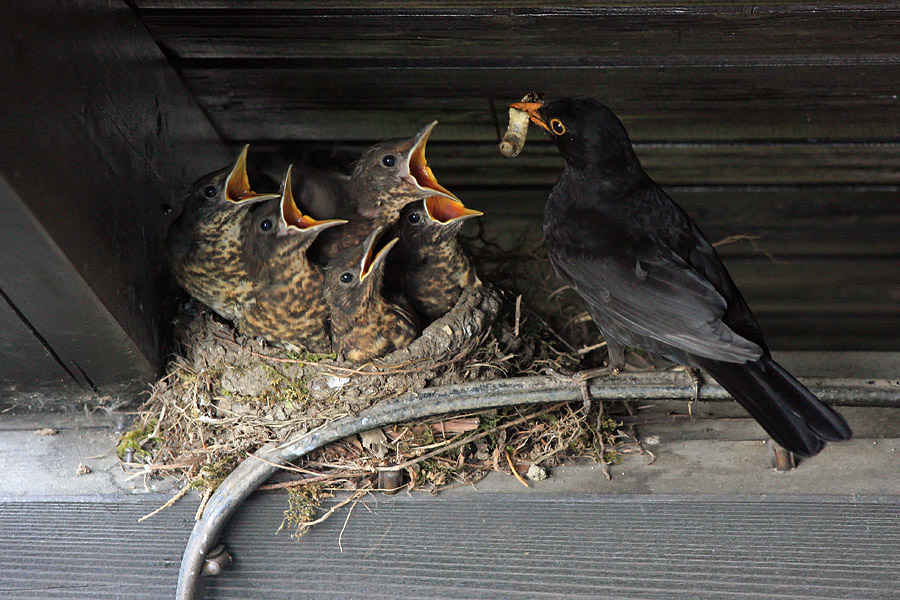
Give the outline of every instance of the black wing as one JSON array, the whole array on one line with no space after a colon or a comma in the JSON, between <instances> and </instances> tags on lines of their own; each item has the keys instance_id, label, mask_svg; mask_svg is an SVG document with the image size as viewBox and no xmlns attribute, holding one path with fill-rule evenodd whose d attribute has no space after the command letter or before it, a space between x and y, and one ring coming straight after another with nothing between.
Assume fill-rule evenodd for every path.
<instances>
[{"instance_id":1,"label":"black wing","mask_svg":"<svg viewBox=\"0 0 900 600\"><path fill-rule=\"evenodd\" d=\"M594 215L582 214L574 219L569 214L568 222L578 224L567 230L573 234L561 239L547 239L550 258L559 275L584 298L593 314L597 311L621 327L684 351L715 360L738 363L756 360L763 354L763 348L736 333L722 321L728 307L727 301L706 278L660 240L633 241L633 231L625 235L610 234L608 222L600 223ZM597 227L605 231L590 231Z\"/></svg>"}]
</instances>

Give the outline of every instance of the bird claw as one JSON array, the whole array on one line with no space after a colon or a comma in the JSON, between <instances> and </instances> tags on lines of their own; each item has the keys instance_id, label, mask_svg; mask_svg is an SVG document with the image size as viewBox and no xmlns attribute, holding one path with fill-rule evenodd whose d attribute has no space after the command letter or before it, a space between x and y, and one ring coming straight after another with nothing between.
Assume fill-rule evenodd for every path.
<instances>
[{"instance_id":1,"label":"bird claw","mask_svg":"<svg viewBox=\"0 0 900 600\"><path fill-rule=\"evenodd\" d=\"M546 369L545 372L561 381L570 382L575 382L579 387L581 391L583 400L583 410L585 415L589 414L592 404L592 397L590 393L589 384L590 380L597 377L615 375L619 374L621 371L618 367L612 366L576 371L571 371L564 369L555 370L551 368Z\"/></svg>"}]
</instances>

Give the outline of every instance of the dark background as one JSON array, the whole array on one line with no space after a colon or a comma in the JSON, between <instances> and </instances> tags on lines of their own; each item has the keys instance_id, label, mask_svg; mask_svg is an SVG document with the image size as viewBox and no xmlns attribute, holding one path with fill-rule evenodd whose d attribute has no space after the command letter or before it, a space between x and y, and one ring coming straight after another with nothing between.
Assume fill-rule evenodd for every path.
<instances>
[{"instance_id":1,"label":"dark background","mask_svg":"<svg viewBox=\"0 0 900 600\"><path fill-rule=\"evenodd\" d=\"M6 31L0 39L0 74L6 83L0 151L0 386L21 394L39 391L140 389L158 373L169 312L159 243L188 182L225 164L240 144L251 142L251 152L339 147L354 152L381 138L412 134L434 118L441 122L428 145L428 159L442 183L485 214L486 227L499 239L538 234L543 201L561 169L560 160L543 135L534 130L523 154L513 161L500 156L495 145L506 124L506 105L534 88L552 98L575 94L593 95L610 106L628 127L645 168L691 213L713 242L738 234L756 237L719 248L775 350L890 350L900 343L900 87L900 3L820 5L701 3L564 7L515 4L408 2L392 7L380 2L201 1L60 2L15 0L0 7Z\"/></svg>"}]
</instances>

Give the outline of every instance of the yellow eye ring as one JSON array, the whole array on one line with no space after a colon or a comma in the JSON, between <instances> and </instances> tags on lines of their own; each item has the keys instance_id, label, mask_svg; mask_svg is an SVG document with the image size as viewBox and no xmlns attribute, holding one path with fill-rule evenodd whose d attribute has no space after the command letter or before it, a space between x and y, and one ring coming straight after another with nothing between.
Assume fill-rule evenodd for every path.
<instances>
[{"instance_id":1,"label":"yellow eye ring","mask_svg":"<svg viewBox=\"0 0 900 600\"><path fill-rule=\"evenodd\" d=\"M562 122L558 119L553 118L550 123L550 126L553 132L557 135L562 135L565 133L566 129Z\"/></svg>"}]
</instances>

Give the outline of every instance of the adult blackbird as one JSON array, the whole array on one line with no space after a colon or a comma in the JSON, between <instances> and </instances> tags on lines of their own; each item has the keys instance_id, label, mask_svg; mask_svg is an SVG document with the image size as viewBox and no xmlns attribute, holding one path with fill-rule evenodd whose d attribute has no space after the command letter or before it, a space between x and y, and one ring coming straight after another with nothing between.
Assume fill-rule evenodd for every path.
<instances>
[{"instance_id":1,"label":"adult blackbird","mask_svg":"<svg viewBox=\"0 0 900 600\"><path fill-rule=\"evenodd\" d=\"M291 183L291 170L289 166L283 181L280 199L269 201L253 209L244 220L242 235L243 245L242 252L248 274L253 284L252 295L235 324L240 332L246 335L260 337L272 343L294 350L306 350L316 352L331 352L331 340L329 324L329 311L324 296L324 271L308 260L306 252L319 233L325 229L347 223L343 220L327 220L319 221L301 213L294 200Z\"/></svg>"},{"instance_id":2,"label":"adult blackbird","mask_svg":"<svg viewBox=\"0 0 900 600\"><path fill-rule=\"evenodd\" d=\"M388 253L397 242L398 238L391 239L376 252L375 247L383 230L379 227L370 233L362 243L342 251L333 257L326 270L325 294L331 313L331 322L333 349L344 359L357 363L361 363L407 346L417 337L420 331L417 321L410 311L396 303L387 301L382 295L381 290L385 259Z\"/></svg>"},{"instance_id":3,"label":"adult blackbird","mask_svg":"<svg viewBox=\"0 0 900 600\"><path fill-rule=\"evenodd\" d=\"M234 165L202 177L191 186L180 214L168 231L166 247L170 267L178 283L190 294L227 319L232 320L239 316L243 305L252 288L241 257L241 235L242 223L251 206L257 203L278 198L279 194L259 194L251 190L246 169L248 146L244 146Z\"/></svg>"},{"instance_id":4,"label":"adult blackbird","mask_svg":"<svg viewBox=\"0 0 900 600\"><path fill-rule=\"evenodd\" d=\"M384 140L367 149L356 163L350 179L345 186L345 206L350 208L337 214L348 219L349 223L340 229L325 233L315 245L314 251L321 256L321 261L325 262L343 249L360 244L374 228L389 226L396 222L403 207L410 203L432 196L441 196L458 202L456 196L438 183L425 158L425 150L428 138L438 121L433 121L413 137Z\"/></svg>"},{"instance_id":5,"label":"adult blackbird","mask_svg":"<svg viewBox=\"0 0 900 600\"><path fill-rule=\"evenodd\" d=\"M400 247L402 258L399 267L403 277L405 294L418 314L431 322L446 314L456 303L464 289L474 286L479 282L477 275L456 237L466 220L484 214L479 211L467 208L460 202L438 196L431 196L423 201L410 204L403 209L400 220Z\"/></svg>"},{"instance_id":6,"label":"adult blackbird","mask_svg":"<svg viewBox=\"0 0 900 600\"><path fill-rule=\"evenodd\" d=\"M815 456L828 441L848 440L852 434L843 417L822 402L771 358L756 320L716 252L689 216L645 173L634 152L626 130L611 110L592 98L566 98L548 104L520 103L511 106L528 112L532 122L547 130L567 163L564 172L550 194L544 213L544 230L550 259L558 275L579 294L607 343L611 371L624 367L624 346L643 348L683 365L703 369L717 380L758 422L777 443L800 456Z\"/></svg>"}]
</instances>

